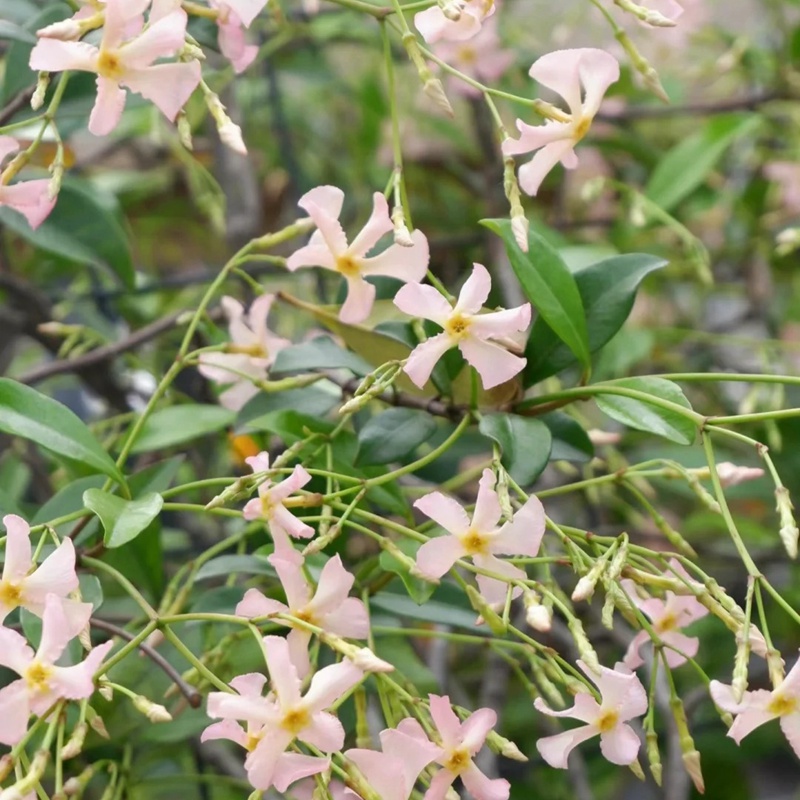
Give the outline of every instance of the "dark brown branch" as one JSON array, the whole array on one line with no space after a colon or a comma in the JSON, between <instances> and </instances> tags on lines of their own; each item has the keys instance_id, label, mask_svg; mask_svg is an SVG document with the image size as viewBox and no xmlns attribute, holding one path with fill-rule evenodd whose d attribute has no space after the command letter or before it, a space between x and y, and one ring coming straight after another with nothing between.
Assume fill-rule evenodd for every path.
<instances>
[{"instance_id":1,"label":"dark brown branch","mask_svg":"<svg viewBox=\"0 0 800 800\"><path fill-rule=\"evenodd\" d=\"M185 682L177 671L165 658L146 643L142 642L136 646L167 674L184 696L192 708L198 708L202 702L202 695L196 689ZM91 625L96 628L129 641L133 640L135 636L124 629L108 621L92 618Z\"/></svg>"}]
</instances>

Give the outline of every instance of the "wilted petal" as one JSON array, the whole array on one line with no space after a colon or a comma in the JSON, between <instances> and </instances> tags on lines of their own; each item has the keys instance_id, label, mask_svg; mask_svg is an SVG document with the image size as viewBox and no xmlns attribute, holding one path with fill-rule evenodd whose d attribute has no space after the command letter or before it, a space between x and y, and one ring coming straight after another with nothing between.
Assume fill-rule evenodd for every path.
<instances>
[{"instance_id":1,"label":"wilted petal","mask_svg":"<svg viewBox=\"0 0 800 800\"><path fill-rule=\"evenodd\" d=\"M592 725L586 725L566 731L556 735L542 738L536 742L536 748L544 760L552 767L566 769L568 765L568 757L570 753L576 746L599 734L598 729Z\"/></svg>"},{"instance_id":2,"label":"wilted petal","mask_svg":"<svg viewBox=\"0 0 800 800\"><path fill-rule=\"evenodd\" d=\"M26 732L30 715L29 696L25 680L18 680L0 689L0 744L13 746L21 740Z\"/></svg>"},{"instance_id":3,"label":"wilted petal","mask_svg":"<svg viewBox=\"0 0 800 800\"><path fill-rule=\"evenodd\" d=\"M480 376L484 388L488 390L509 380L522 371L527 363L526 359L516 356L501 346L470 336L460 341L458 346L467 362L476 369Z\"/></svg>"},{"instance_id":4,"label":"wilted petal","mask_svg":"<svg viewBox=\"0 0 800 800\"><path fill-rule=\"evenodd\" d=\"M409 283L398 291L394 299L394 304L402 311L412 317L421 317L435 322L443 328L453 311L452 307L445 297L433 287L416 283Z\"/></svg>"},{"instance_id":5,"label":"wilted petal","mask_svg":"<svg viewBox=\"0 0 800 800\"><path fill-rule=\"evenodd\" d=\"M126 102L126 92L118 86L116 82L110 79L99 76L96 80L97 90L97 98L91 113L88 125L89 131L97 136L105 136L115 129L119 122Z\"/></svg>"},{"instance_id":6,"label":"wilted petal","mask_svg":"<svg viewBox=\"0 0 800 800\"><path fill-rule=\"evenodd\" d=\"M622 765L629 765L636 759L640 746L639 738L631 727L625 724L619 724L607 733L602 733L600 739L600 748L605 758L613 764Z\"/></svg>"},{"instance_id":7,"label":"wilted petal","mask_svg":"<svg viewBox=\"0 0 800 800\"><path fill-rule=\"evenodd\" d=\"M454 536L442 536L430 540L422 545L417 553L416 560L417 569L424 575L432 579L437 579L441 577L452 567L456 560L466 555L466 551L460 540Z\"/></svg>"},{"instance_id":8,"label":"wilted petal","mask_svg":"<svg viewBox=\"0 0 800 800\"><path fill-rule=\"evenodd\" d=\"M490 779L472 762L460 775L462 782L466 788L476 800L508 800L510 793L510 783L504 778Z\"/></svg>"},{"instance_id":9,"label":"wilted petal","mask_svg":"<svg viewBox=\"0 0 800 800\"><path fill-rule=\"evenodd\" d=\"M143 69L127 72L122 82L127 87L153 103L169 120L173 122L199 84L201 77L201 67L198 60L184 63L171 63L157 64Z\"/></svg>"},{"instance_id":10,"label":"wilted petal","mask_svg":"<svg viewBox=\"0 0 800 800\"><path fill-rule=\"evenodd\" d=\"M542 182L546 176L559 162L569 158L570 153L574 157L573 147L574 142L568 138L548 145L537 151L532 160L520 167L518 175L520 187L529 195L535 196Z\"/></svg>"},{"instance_id":11,"label":"wilted petal","mask_svg":"<svg viewBox=\"0 0 800 800\"><path fill-rule=\"evenodd\" d=\"M526 502L514 515L512 520L504 525L490 543L490 551L496 555L517 555L531 557L535 557L538 553L545 530L545 511L539 499L532 496Z\"/></svg>"},{"instance_id":12,"label":"wilted petal","mask_svg":"<svg viewBox=\"0 0 800 800\"><path fill-rule=\"evenodd\" d=\"M376 287L359 276L347 277L347 293L345 301L340 310L339 319L348 324L359 324L368 318L374 304L376 293Z\"/></svg>"},{"instance_id":13,"label":"wilted petal","mask_svg":"<svg viewBox=\"0 0 800 800\"><path fill-rule=\"evenodd\" d=\"M390 277L411 283L415 283L423 280L426 274L430 258L428 240L420 230L415 230L411 235L412 247L406 247L395 244L391 245L379 254L370 258L366 258L361 261L361 274L366 275L374 275Z\"/></svg>"}]
</instances>

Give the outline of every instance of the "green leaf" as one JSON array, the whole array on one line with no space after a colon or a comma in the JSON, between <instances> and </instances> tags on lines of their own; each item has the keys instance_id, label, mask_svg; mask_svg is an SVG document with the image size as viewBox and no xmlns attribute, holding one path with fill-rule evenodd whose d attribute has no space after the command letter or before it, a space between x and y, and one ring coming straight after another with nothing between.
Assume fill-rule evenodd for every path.
<instances>
[{"instance_id":1,"label":"green leaf","mask_svg":"<svg viewBox=\"0 0 800 800\"><path fill-rule=\"evenodd\" d=\"M278 577L274 568L265 557L256 555L225 555L213 559L204 564L198 571L195 577L195 582L220 577L226 577L232 574L249 574L266 575L272 577Z\"/></svg>"},{"instance_id":2,"label":"green leaf","mask_svg":"<svg viewBox=\"0 0 800 800\"><path fill-rule=\"evenodd\" d=\"M542 421L505 413L495 413L482 416L479 426L480 432L498 444L502 452L501 461L513 479L522 486L531 485L545 468L549 460L552 446L552 436L549 428Z\"/></svg>"},{"instance_id":3,"label":"green leaf","mask_svg":"<svg viewBox=\"0 0 800 800\"><path fill-rule=\"evenodd\" d=\"M645 277L653 271L663 268L668 262L663 259L645 254L628 254L603 260L576 272L574 277L585 309L589 350L594 353L608 343L622 327L630 314L639 286ZM527 364L524 372L525 386L530 386L576 363L576 357L560 339L544 318L540 316L535 321L526 349Z\"/></svg>"},{"instance_id":4,"label":"green leaf","mask_svg":"<svg viewBox=\"0 0 800 800\"><path fill-rule=\"evenodd\" d=\"M436 429L436 422L432 416L421 410L405 408L392 408L372 417L358 433L358 448L355 460L355 465L381 465L400 460L412 453L417 447L429 439Z\"/></svg>"},{"instance_id":5,"label":"green leaf","mask_svg":"<svg viewBox=\"0 0 800 800\"><path fill-rule=\"evenodd\" d=\"M396 594L389 592L380 592L371 599L370 604L372 608L376 608L406 618L447 625L462 628L481 633L481 629L476 629L475 624L476 615L474 611L456 607L448 603L432 599L420 605L406 595Z\"/></svg>"},{"instance_id":6,"label":"green leaf","mask_svg":"<svg viewBox=\"0 0 800 800\"><path fill-rule=\"evenodd\" d=\"M437 588L436 584L422 579L412 575L408 566L389 551L383 551L380 556L379 561L381 568L398 575L401 579L410 597L420 605L427 602ZM402 538L395 543L400 550L411 558L415 558L418 547L415 543Z\"/></svg>"},{"instance_id":7,"label":"green leaf","mask_svg":"<svg viewBox=\"0 0 800 800\"><path fill-rule=\"evenodd\" d=\"M272 412L290 409L314 417L324 417L334 408L342 404L341 391L325 380L324 385L330 389L314 385L299 389L291 389L273 392L261 392L254 397L239 411L236 421L237 427L250 423Z\"/></svg>"},{"instance_id":8,"label":"green leaf","mask_svg":"<svg viewBox=\"0 0 800 800\"><path fill-rule=\"evenodd\" d=\"M645 189L646 196L666 211L670 211L704 182L733 141L761 124L761 117L753 114L731 114L716 117L708 121L702 129L683 139L664 156L653 172Z\"/></svg>"},{"instance_id":9,"label":"green leaf","mask_svg":"<svg viewBox=\"0 0 800 800\"><path fill-rule=\"evenodd\" d=\"M131 541L144 531L159 514L163 505L163 499L159 493L149 493L135 500L129 501L98 489L88 489L83 496L84 505L99 517L104 529L104 545L111 549L119 547Z\"/></svg>"},{"instance_id":10,"label":"green leaf","mask_svg":"<svg viewBox=\"0 0 800 800\"><path fill-rule=\"evenodd\" d=\"M601 394L596 399L598 407L610 417L632 428L656 434L677 443L687 445L693 443L696 433L696 427L693 421L677 412L651 404L645 400L610 394ZM640 377L616 381L611 385L615 388L630 389L661 400L665 400L691 410L691 405L678 385L662 378Z\"/></svg>"},{"instance_id":11,"label":"green leaf","mask_svg":"<svg viewBox=\"0 0 800 800\"><path fill-rule=\"evenodd\" d=\"M58 202L49 216L36 230L32 230L25 219L19 213L8 207L0 207L0 222L40 249L78 263L106 267L116 274L127 288L132 288L135 280L134 270L128 237L115 212L116 202L113 197L99 191L89 183L75 179L65 179L59 194Z\"/></svg>"},{"instance_id":12,"label":"green leaf","mask_svg":"<svg viewBox=\"0 0 800 800\"><path fill-rule=\"evenodd\" d=\"M97 611L102 604L104 599L102 587L99 579L94 575L82 573L79 576L79 584L82 602L91 603L94 611Z\"/></svg>"},{"instance_id":13,"label":"green leaf","mask_svg":"<svg viewBox=\"0 0 800 800\"><path fill-rule=\"evenodd\" d=\"M338 346L328 336L322 336L305 343L288 347L278 352L274 363L270 370L272 374L303 372L311 372L324 369L348 369L360 376L368 374L373 368L363 359L359 356Z\"/></svg>"},{"instance_id":14,"label":"green leaf","mask_svg":"<svg viewBox=\"0 0 800 800\"><path fill-rule=\"evenodd\" d=\"M480 222L500 236L503 240L511 265L521 284L524 292L539 314L586 368L590 366L590 357L585 310L574 277L556 250L543 238L531 228L529 232L529 248L527 253L523 252L514 238L510 220L502 219L486 220Z\"/></svg>"},{"instance_id":15,"label":"green leaf","mask_svg":"<svg viewBox=\"0 0 800 800\"><path fill-rule=\"evenodd\" d=\"M114 462L102 448L82 421L66 407L31 388L7 378L0 378L0 430L10 435L27 439L58 455L102 473L121 483L125 480Z\"/></svg>"},{"instance_id":16,"label":"green leaf","mask_svg":"<svg viewBox=\"0 0 800 800\"><path fill-rule=\"evenodd\" d=\"M12 40L24 43L30 45L35 45L38 40L35 35L15 23L5 20L0 20L0 39L7 40Z\"/></svg>"},{"instance_id":17,"label":"green leaf","mask_svg":"<svg viewBox=\"0 0 800 800\"><path fill-rule=\"evenodd\" d=\"M594 456L594 447L585 430L575 419L562 412L553 412L548 414L538 417L549 429L553 438L552 449L550 455L550 461L562 460L577 462L589 462Z\"/></svg>"},{"instance_id":18,"label":"green leaf","mask_svg":"<svg viewBox=\"0 0 800 800\"><path fill-rule=\"evenodd\" d=\"M157 411L148 418L131 451L134 454L169 448L221 430L233 424L236 416L235 412L215 405L187 404L165 408Z\"/></svg>"}]
</instances>

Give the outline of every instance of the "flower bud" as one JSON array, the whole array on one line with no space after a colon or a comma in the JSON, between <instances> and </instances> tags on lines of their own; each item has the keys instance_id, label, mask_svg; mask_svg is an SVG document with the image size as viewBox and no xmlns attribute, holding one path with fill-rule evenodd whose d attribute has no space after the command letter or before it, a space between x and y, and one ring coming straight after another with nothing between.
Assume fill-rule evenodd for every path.
<instances>
[{"instance_id":1,"label":"flower bud","mask_svg":"<svg viewBox=\"0 0 800 800\"><path fill-rule=\"evenodd\" d=\"M423 82L423 90L428 97L432 99L438 108L451 118L455 117L454 111L446 95L443 84L438 78L432 76Z\"/></svg>"},{"instance_id":2,"label":"flower bud","mask_svg":"<svg viewBox=\"0 0 800 800\"><path fill-rule=\"evenodd\" d=\"M527 219L524 215L512 216L511 223L512 232L516 242L523 252L528 252L529 244L528 239L529 223Z\"/></svg>"},{"instance_id":3,"label":"flower bud","mask_svg":"<svg viewBox=\"0 0 800 800\"><path fill-rule=\"evenodd\" d=\"M36 88L32 96L30 105L32 110L37 111L43 106L47 90L50 84L50 72L39 72Z\"/></svg>"},{"instance_id":4,"label":"flower bud","mask_svg":"<svg viewBox=\"0 0 800 800\"><path fill-rule=\"evenodd\" d=\"M61 754L62 759L66 760L77 756L82 750L88 730L88 726L85 722L77 725L73 731L72 734L62 749Z\"/></svg>"},{"instance_id":5,"label":"flower bud","mask_svg":"<svg viewBox=\"0 0 800 800\"><path fill-rule=\"evenodd\" d=\"M141 695L137 695L133 700L134 707L141 713L147 717L149 721L155 723L164 722L168 722L172 720L172 716L164 706L154 703L147 698Z\"/></svg>"},{"instance_id":6,"label":"flower bud","mask_svg":"<svg viewBox=\"0 0 800 800\"><path fill-rule=\"evenodd\" d=\"M241 128L233 122L227 115L221 125L218 125L218 131L221 141L232 150L242 155L247 155L247 150L243 140Z\"/></svg>"},{"instance_id":7,"label":"flower bud","mask_svg":"<svg viewBox=\"0 0 800 800\"><path fill-rule=\"evenodd\" d=\"M538 595L532 591L526 591L523 595L523 601L526 612L526 621L529 626L540 632L549 632L552 626L552 610L542 603Z\"/></svg>"},{"instance_id":8,"label":"flower bud","mask_svg":"<svg viewBox=\"0 0 800 800\"><path fill-rule=\"evenodd\" d=\"M568 626L577 647L580 657L589 668L598 674L601 672L599 659L596 652L591 644L579 619L573 617L568 621Z\"/></svg>"},{"instance_id":9,"label":"flower bud","mask_svg":"<svg viewBox=\"0 0 800 800\"><path fill-rule=\"evenodd\" d=\"M701 767L701 760L699 752L696 749L683 753L682 758L684 766L699 794L703 794L705 789L704 780Z\"/></svg>"},{"instance_id":10,"label":"flower bud","mask_svg":"<svg viewBox=\"0 0 800 800\"><path fill-rule=\"evenodd\" d=\"M181 110L178 115L176 122L176 126L179 139L182 145L188 150L193 150L193 145L191 124L184 110Z\"/></svg>"},{"instance_id":11,"label":"flower bud","mask_svg":"<svg viewBox=\"0 0 800 800\"><path fill-rule=\"evenodd\" d=\"M0 792L0 800L23 800L37 786L44 774L50 755L49 751L43 750L38 750L32 760L25 776L10 787Z\"/></svg>"},{"instance_id":12,"label":"flower bud","mask_svg":"<svg viewBox=\"0 0 800 800\"><path fill-rule=\"evenodd\" d=\"M102 683L98 688L98 692L103 698L109 702L113 700L114 693L113 689L111 685L107 683Z\"/></svg>"},{"instance_id":13,"label":"flower bud","mask_svg":"<svg viewBox=\"0 0 800 800\"><path fill-rule=\"evenodd\" d=\"M509 759L521 762L526 762L530 759L522 753L515 743L498 734L492 730L487 737L487 743L493 751Z\"/></svg>"},{"instance_id":14,"label":"flower bud","mask_svg":"<svg viewBox=\"0 0 800 800\"><path fill-rule=\"evenodd\" d=\"M442 12L447 19L451 21L456 22L460 20L465 6L465 0L443 0L440 4Z\"/></svg>"},{"instance_id":15,"label":"flower bud","mask_svg":"<svg viewBox=\"0 0 800 800\"><path fill-rule=\"evenodd\" d=\"M745 481L758 479L764 475L764 469L736 465L730 462L722 462L716 465L716 469L720 482L723 487L735 486Z\"/></svg>"},{"instance_id":16,"label":"flower bud","mask_svg":"<svg viewBox=\"0 0 800 800\"><path fill-rule=\"evenodd\" d=\"M413 247L414 243L409 230L405 222L405 217L402 205L399 204L394 207L391 215L391 219L393 224L393 234L395 243L402 247Z\"/></svg>"},{"instance_id":17,"label":"flower bud","mask_svg":"<svg viewBox=\"0 0 800 800\"><path fill-rule=\"evenodd\" d=\"M472 606L494 634L499 636L507 634L507 626L500 615L491 607L475 587L467 585L466 589L468 598Z\"/></svg>"},{"instance_id":18,"label":"flower bud","mask_svg":"<svg viewBox=\"0 0 800 800\"><path fill-rule=\"evenodd\" d=\"M646 746L647 756L651 774L655 783L660 787L662 784L662 766L657 734L655 730L649 729L646 735Z\"/></svg>"},{"instance_id":19,"label":"flower bud","mask_svg":"<svg viewBox=\"0 0 800 800\"><path fill-rule=\"evenodd\" d=\"M8 776L14 767L15 762L10 753L0 757L0 782L4 781Z\"/></svg>"},{"instance_id":20,"label":"flower bud","mask_svg":"<svg viewBox=\"0 0 800 800\"><path fill-rule=\"evenodd\" d=\"M77 40L83 33L82 27L79 22L71 18L56 22L38 30L36 33L37 37L55 39L63 41L68 41Z\"/></svg>"},{"instance_id":21,"label":"flower bud","mask_svg":"<svg viewBox=\"0 0 800 800\"><path fill-rule=\"evenodd\" d=\"M394 671L394 666L388 662L383 660L376 656L368 647L356 648L354 654L348 657L354 665L366 672L376 672L385 673Z\"/></svg>"},{"instance_id":22,"label":"flower bud","mask_svg":"<svg viewBox=\"0 0 800 800\"><path fill-rule=\"evenodd\" d=\"M779 533L782 542L790 558L795 559L798 554L798 539L800 535L793 513L793 506L788 491L785 486L779 486L775 491L777 506L777 511L779 512L781 527Z\"/></svg>"}]
</instances>

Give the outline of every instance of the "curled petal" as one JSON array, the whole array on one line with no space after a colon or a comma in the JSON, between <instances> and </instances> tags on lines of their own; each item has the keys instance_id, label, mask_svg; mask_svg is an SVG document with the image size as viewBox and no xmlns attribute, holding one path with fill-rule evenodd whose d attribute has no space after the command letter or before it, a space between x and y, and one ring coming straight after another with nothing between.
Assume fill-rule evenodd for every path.
<instances>
[{"instance_id":1,"label":"curled petal","mask_svg":"<svg viewBox=\"0 0 800 800\"><path fill-rule=\"evenodd\" d=\"M435 322L442 327L446 326L447 321L453 312L453 308L443 295L433 287L416 283L409 283L398 291L394 299L394 304L402 311L412 317L421 317Z\"/></svg>"},{"instance_id":2,"label":"curled petal","mask_svg":"<svg viewBox=\"0 0 800 800\"><path fill-rule=\"evenodd\" d=\"M490 779L472 762L460 775L462 782L466 788L476 800L508 800L510 793L510 783L504 778Z\"/></svg>"},{"instance_id":3,"label":"curled petal","mask_svg":"<svg viewBox=\"0 0 800 800\"><path fill-rule=\"evenodd\" d=\"M125 86L149 100L171 121L175 119L199 84L201 77L201 66L197 60L184 63L172 63L156 64L147 68L126 73L123 82Z\"/></svg>"},{"instance_id":4,"label":"curled petal","mask_svg":"<svg viewBox=\"0 0 800 800\"><path fill-rule=\"evenodd\" d=\"M142 33L124 44L120 52L122 60L126 68L136 70L148 67L161 57L174 56L184 45L187 20L187 14L180 8L153 23L152 21Z\"/></svg>"},{"instance_id":5,"label":"curled petal","mask_svg":"<svg viewBox=\"0 0 800 800\"><path fill-rule=\"evenodd\" d=\"M505 580L498 579L480 574L476 575L476 580L481 594L490 606L497 607L505 604L510 582L516 580L525 580L527 576L523 570L506 561L498 559L491 555L476 555L473 558L474 563L483 569L489 570L503 576ZM512 598L518 597L522 590L516 586L512 591Z\"/></svg>"},{"instance_id":6,"label":"curled petal","mask_svg":"<svg viewBox=\"0 0 800 800\"><path fill-rule=\"evenodd\" d=\"M231 63L236 73L240 74L250 66L258 54L258 46L247 44L241 21L232 14L226 23L219 22L218 29L218 40L221 52Z\"/></svg>"},{"instance_id":7,"label":"curled petal","mask_svg":"<svg viewBox=\"0 0 800 800\"><path fill-rule=\"evenodd\" d=\"M41 615L44 610L45 599L48 593L54 593L60 597L64 597L77 588L79 584L75 568L75 549L71 539L66 538L41 564L34 573L27 578L24 585L24 594L25 606L34 613Z\"/></svg>"},{"instance_id":8,"label":"curled petal","mask_svg":"<svg viewBox=\"0 0 800 800\"><path fill-rule=\"evenodd\" d=\"M300 687L301 683L291 658L288 643L284 638L276 636L266 636L264 640L264 650L272 686L277 696L282 709L290 709L300 704Z\"/></svg>"},{"instance_id":9,"label":"curled petal","mask_svg":"<svg viewBox=\"0 0 800 800\"><path fill-rule=\"evenodd\" d=\"M540 712L549 716L562 718L569 717L575 718L587 723L590 723L598 717L601 712L601 708L592 695L587 692L579 692L574 699L574 705L570 708L560 711L556 711L547 706L541 698L537 697L534 701L534 707Z\"/></svg>"},{"instance_id":10,"label":"curled petal","mask_svg":"<svg viewBox=\"0 0 800 800\"><path fill-rule=\"evenodd\" d=\"M339 319L343 322L350 324L359 324L368 318L375 300L376 292L376 287L359 276L347 277L347 295L345 301L340 310Z\"/></svg>"},{"instance_id":11,"label":"curled petal","mask_svg":"<svg viewBox=\"0 0 800 800\"><path fill-rule=\"evenodd\" d=\"M412 247L405 247L395 244L389 246L384 251L373 257L362 259L362 275L377 275L391 277L411 283L417 283L425 278L430 258L428 240L420 230L415 230L411 235Z\"/></svg>"},{"instance_id":12,"label":"curled petal","mask_svg":"<svg viewBox=\"0 0 800 800\"><path fill-rule=\"evenodd\" d=\"M532 496L514 515L512 520L503 526L496 537L491 541L490 548L491 552L496 555L515 555L535 557L538 553L545 530L545 511L539 499Z\"/></svg>"},{"instance_id":13,"label":"curled petal","mask_svg":"<svg viewBox=\"0 0 800 800\"><path fill-rule=\"evenodd\" d=\"M568 158L571 153L574 157L573 148L574 142L570 139L565 139L545 146L536 153L531 161L519 168L519 182L521 187L528 195L535 196L542 182L548 173L561 161Z\"/></svg>"},{"instance_id":14,"label":"curled petal","mask_svg":"<svg viewBox=\"0 0 800 800\"><path fill-rule=\"evenodd\" d=\"M410 355L403 369L416 386L423 388L430 376L436 364L444 354L456 344L446 332L430 338L416 347ZM409 284L410 287L417 284Z\"/></svg>"},{"instance_id":15,"label":"curled petal","mask_svg":"<svg viewBox=\"0 0 800 800\"><path fill-rule=\"evenodd\" d=\"M570 753L576 746L598 734L599 730L594 725L585 725L551 736L540 739L536 742L536 748L542 757L551 767L564 769L568 768L568 757Z\"/></svg>"},{"instance_id":16,"label":"curled petal","mask_svg":"<svg viewBox=\"0 0 800 800\"><path fill-rule=\"evenodd\" d=\"M351 255L360 258L366 255L384 235L393 229L393 224L390 217L387 200L381 192L375 192L373 196L373 209L370 217L364 227L351 243L348 251Z\"/></svg>"},{"instance_id":17,"label":"curled petal","mask_svg":"<svg viewBox=\"0 0 800 800\"><path fill-rule=\"evenodd\" d=\"M314 711L320 711L329 707L341 696L361 681L364 673L347 659L336 664L324 668L315 674L305 698L307 706Z\"/></svg>"},{"instance_id":18,"label":"curled petal","mask_svg":"<svg viewBox=\"0 0 800 800\"><path fill-rule=\"evenodd\" d=\"M530 303L518 307L472 317L470 330L476 337L483 339L509 337L518 332L525 331L530 324L531 314Z\"/></svg>"},{"instance_id":19,"label":"curled petal","mask_svg":"<svg viewBox=\"0 0 800 800\"><path fill-rule=\"evenodd\" d=\"M295 538L301 538L306 539L311 538L314 534L314 529L293 515L283 505L277 505L273 509L269 519L270 529L275 539L276 537L276 528L280 531L277 535L283 533ZM294 556L290 556L290 560L294 560Z\"/></svg>"},{"instance_id":20,"label":"curled petal","mask_svg":"<svg viewBox=\"0 0 800 800\"><path fill-rule=\"evenodd\" d=\"M325 244L334 257L342 255L347 249L347 239L343 229L338 220L342 205L339 197L343 198L343 193L335 187L323 186L312 190L304 195L297 204L306 211L316 226Z\"/></svg>"},{"instance_id":21,"label":"curled petal","mask_svg":"<svg viewBox=\"0 0 800 800\"><path fill-rule=\"evenodd\" d=\"M271 502L276 503L280 503L312 480L311 476L301 465L297 465L289 476L269 490L269 494Z\"/></svg>"},{"instance_id":22,"label":"curled petal","mask_svg":"<svg viewBox=\"0 0 800 800\"><path fill-rule=\"evenodd\" d=\"M483 387L487 390L511 380L516 375L524 369L527 360L511 353L501 346L470 336L461 341L458 346L467 362L476 369L480 376Z\"/></svg>"},{"instance_id":23,"label":"curled petal","mask_svg":"<svg viewBox=\"0 0 800 800\"><path fill-rule=\"evenodd\" d=\"M573 132L571 124L551 121L542 125L534 126L525 123L521 120L517 120L517 127L521 134L519 139L507 138L502 142L502 151L505 156L525 154L556 142L565 141L571 141L573 137Z\"/></svg>"},{"instance_id":24,"label":"curled petal","mask_svg":"<svg viewBox=\"0 0 800 800\"><path fill-rule=\"evenodd\" d=\"M293 613L305 609L312 597L311 589L302 568L302 563L298 564L295 560L287 561L274 554L268 558L277 572L286 595L288 605Z\"/></svg>"}]
</instances>

